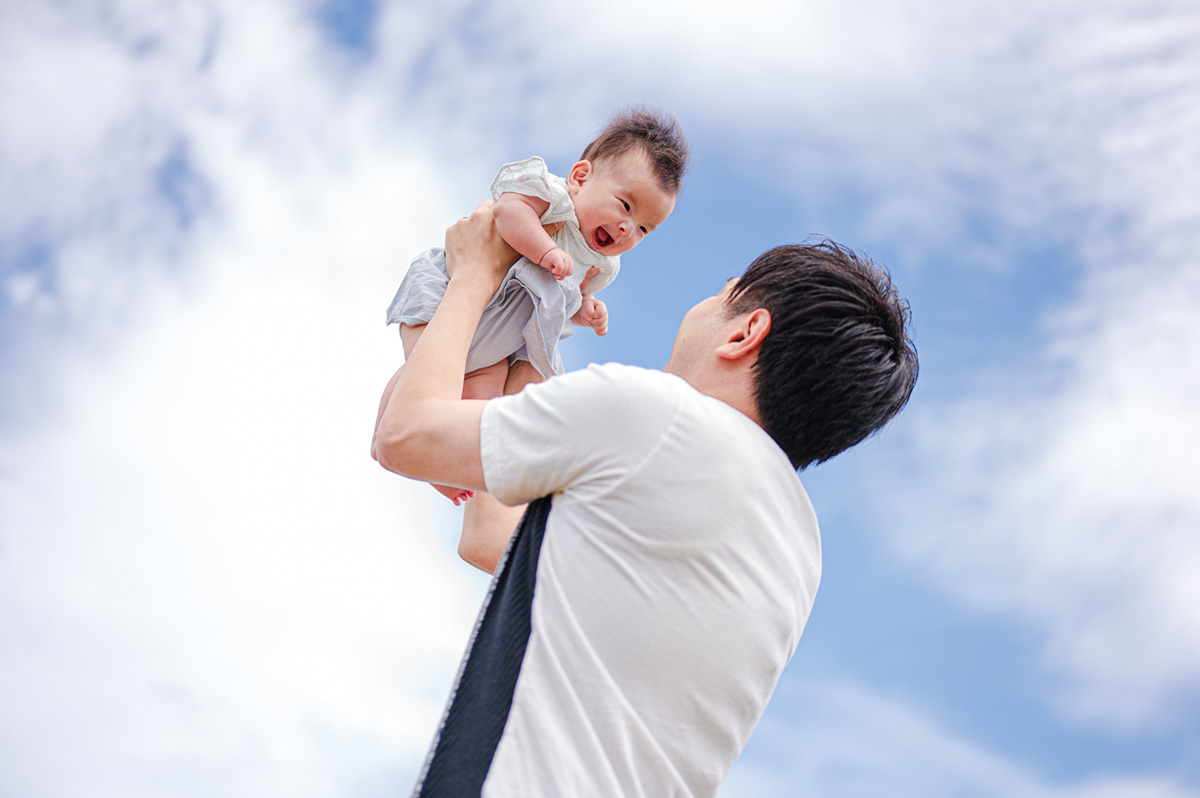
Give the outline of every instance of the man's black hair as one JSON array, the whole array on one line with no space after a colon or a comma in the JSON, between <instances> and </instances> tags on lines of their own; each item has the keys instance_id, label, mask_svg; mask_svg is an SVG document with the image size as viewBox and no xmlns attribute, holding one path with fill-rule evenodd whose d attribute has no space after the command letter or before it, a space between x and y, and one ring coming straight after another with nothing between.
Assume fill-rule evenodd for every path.
<instances>
[{"instance_id":1,"label":"man's black hair","mask_svg":"<svg viewBox=\"0 0 1200 798\"><path fill-rule=\"evenodd\" d=\"M755 399L763 427L781 447L798 470L829 459L856 444L888 422L908 402L918 375L917 352L905 328L910 319L910 307L899 295L888 273L869 259L826 239L810 246L791 245L774 248L757 258L733 287L726 302L730 316L762 307L771 313L771 327L762 344L753 370Z\"/></svg>"}]
</instances>

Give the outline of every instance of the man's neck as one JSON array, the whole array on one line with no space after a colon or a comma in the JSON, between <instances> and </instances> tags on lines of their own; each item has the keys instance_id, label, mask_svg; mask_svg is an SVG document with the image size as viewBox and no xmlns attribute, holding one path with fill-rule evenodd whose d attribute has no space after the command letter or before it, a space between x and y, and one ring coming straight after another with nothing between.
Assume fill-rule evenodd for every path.
<instances>
[{"instance_id":1,"label":"man's neck","mask_svg":"<svg viewBox=\"0 0 1200 798\"><path fill-rule=\"evenodd\" d=\"M669 365L662 370L683 379L697 391L713 398L721 401L745 415L761 427L762 423L752 390L753 382L749 369L732 368L700 370L690 373L682 373L675 371Z\"/></svg>"}]
</instances>

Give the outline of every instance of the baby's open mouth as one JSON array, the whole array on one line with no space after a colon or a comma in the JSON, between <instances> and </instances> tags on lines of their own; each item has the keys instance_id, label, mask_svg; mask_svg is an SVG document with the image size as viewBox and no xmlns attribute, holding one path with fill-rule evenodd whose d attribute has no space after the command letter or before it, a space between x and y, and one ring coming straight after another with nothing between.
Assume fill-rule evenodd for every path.
<instances>
[{"instance_id":1,"label":"baby's open mouth","mask_svg":"<svg viewBox=\"0 0 1200 798\"><path fill-rule=\"evenodd\" d=\"M601 249L607 246L613 242L613 238L601 227L598 227L595 232L594 239L597 249Z\"/></svg>"}]
</instances>

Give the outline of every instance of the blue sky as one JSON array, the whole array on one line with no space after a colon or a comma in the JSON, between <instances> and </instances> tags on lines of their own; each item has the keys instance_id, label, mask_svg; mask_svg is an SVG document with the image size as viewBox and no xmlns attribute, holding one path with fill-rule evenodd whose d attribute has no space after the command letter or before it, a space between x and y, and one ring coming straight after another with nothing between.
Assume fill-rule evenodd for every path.
<instances>
[{"instance_id":1,"label":"blue sky","mask_svg":"<svg viewBox=\"0 0 1200 798\"><path fill-rule=\"evenodd\" d=\"M499 163L539 154L562 173L612 109L637 101L675 112L693 143L693 167L674 217L624 260L621 278L605 292L613 321L607 338L577 334L565 351L569 366L611 360L661 368L681 315L767 247L825 234L888 265L911 303L923 374L909 409L882 435L802 476L821 518L826 568L810 624L767 712L721 796L1002 796L1179 798L1200 795L1200 506L1192 485L1200 363L1195 307L1200 295L1200 54L1200 14L1187 2L825 2L393 3L67 2L0 8L0 717L0 795L393 795L409 789L434 728L486 581L454 558L455 510L432 491L385 474L365 455L378 394L402 354L382 315L407 262L483 196Z\"/></svg>"}]
</instances>

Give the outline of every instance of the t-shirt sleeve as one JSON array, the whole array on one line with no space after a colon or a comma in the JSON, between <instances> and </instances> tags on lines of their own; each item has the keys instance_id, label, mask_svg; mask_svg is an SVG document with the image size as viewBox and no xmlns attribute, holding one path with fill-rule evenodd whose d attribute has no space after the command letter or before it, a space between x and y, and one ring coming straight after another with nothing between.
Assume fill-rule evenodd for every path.
<instances>
[{"instance_id":1,"label":"t-shirt sleeve","mask_svg":"<svg viewBox=\"0 0 1200 798\"><path fill-rule=\"evenodd\" d=\"M668 383L675 378L630 367L594 366L529 386L517 394L488 401L481 419L481 457L487 490L503 504L514 505L556 493L573 491L583 495L604 493L634 472L661 438L674 416L677 400Z\"/></svg>"}]
</instances>

